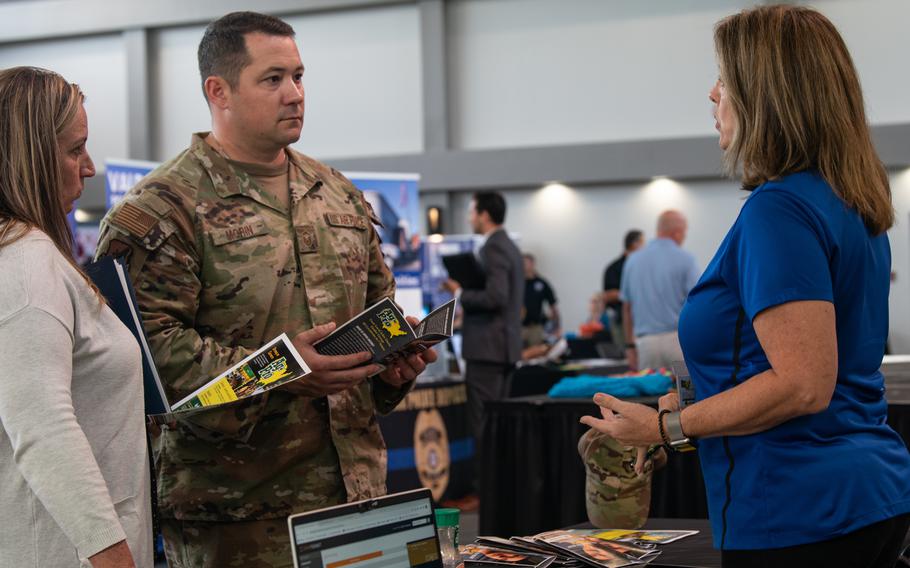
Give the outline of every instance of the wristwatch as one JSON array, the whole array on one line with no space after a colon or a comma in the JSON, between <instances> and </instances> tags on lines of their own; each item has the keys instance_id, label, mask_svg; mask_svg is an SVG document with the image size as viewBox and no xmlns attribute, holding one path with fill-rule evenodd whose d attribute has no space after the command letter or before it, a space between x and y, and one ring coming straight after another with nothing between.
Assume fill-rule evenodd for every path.
<instances>
[{"instance_id":1,"label":"wristwatch","mask_svg":"<svg viewBox=\"0 0 910 568\"><path fill-rule=\"evenodd\" d=\"M679 452L684 452L697 449L691 442L690 438L685 435L682 429L680 420L681 412L678 411L665 413L664 424L669 441L669 445L672 450Z\"/></svg>"}]
</instances>

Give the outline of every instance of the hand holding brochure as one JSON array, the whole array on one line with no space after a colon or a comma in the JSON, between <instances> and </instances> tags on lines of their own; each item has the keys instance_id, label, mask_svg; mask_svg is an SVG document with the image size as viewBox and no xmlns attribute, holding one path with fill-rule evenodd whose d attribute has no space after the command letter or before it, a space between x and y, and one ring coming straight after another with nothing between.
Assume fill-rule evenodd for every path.
<instances>
[{"instance_id":1,"label":"hand holding brochure","mask_svg":"<svg viewBox=\"0 0 910 568\"><path fill-rule=\"evenodd\" d=\"M413 329L397 306L390 298L384 298L339 327L329 335L314 344L315 350L322 355L332 356L352 354L366 351L372 353L372 362L383 365L387 365L399 358L424 351L431 346L451 337L453 332L455 309L455 299L449 301L432 312Z\"/></svg>"},{"instance_id":2,"label":"hand holding brochure","mask_svg":"<svg viewBox=\"0 0 910 568\"><path fill-rule=\"evenodd\" d=\"M176 412L226 403L267 391L297 379L310 373L310 369L295 348L286 334L281 334L254 353L247 357L225 372L173 405L173 410Z\"/></svg>"}]
</instances>

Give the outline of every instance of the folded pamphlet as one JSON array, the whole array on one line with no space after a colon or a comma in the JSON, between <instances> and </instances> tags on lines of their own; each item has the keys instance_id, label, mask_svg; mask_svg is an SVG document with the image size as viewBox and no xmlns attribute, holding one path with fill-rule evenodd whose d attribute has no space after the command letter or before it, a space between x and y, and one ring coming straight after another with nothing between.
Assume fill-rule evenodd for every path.
<instances>
[{"instance_id":1,"label":"folded pamphlet","mask_svg":"<svg viewBox=\"0 0 910 568\"><path fill-rule=\"evenodd\" d=\"M223 373L173 405L173 411L178 412L232 402L246 397L255 395L288 383L306 375L311 371L286 334L282 334Z\"/></svg>"},{"instance_id":2,"label":"folded pamphlet","mask_svg":"<svg viewBox=\"0 0 910 568\"><path fill-rule=\"evenodd\" d=\"M617 529L573 529L571 532L604 540L618 542L627 543L638 546L647 543L654 545L661 545L671 543L696 534L700 531L694 530L645 530Z\"/></svg>"},{"instance_id":3,"label":"folded pamphlet","mask_svg":"<svg viewBox=\"0 0 910 568\"><path fill-rule=\"evenodd\" d=\"M332 356L353 354L366 351L372 353L372 362L382 365L387 365L402 357L422 352L433 345L451 337L453 332L456 300L452 299L432 312L414 328L409 324L397 304L389 298L384 298L339 327L329 335L314 344L315 351L323 355Z\"/></svg>"},{"instance_id":4,"label":"folded pamphlet","mask_svg":"<svg viewBox=\"0 0 910 568\"><path fill-rule=\"evenodd\" d=\"M478 544L471 544L463 547L461 552L465 568L480 568L494 566L510 566L540 568L545 568L554 562L555 556L551 555L539 554L508 548L500 548Z\"/></svg>"},{"instance_id":5,"label":"folded pamphlet","mask_svg":"<svg viewBox=\"0 0 910 568\"><path fill-rule=\"evenodd\" d=\"M618 568L624 566L648 563L660 553L656 550L636 547L623 543L607 541L562 530L544 532L535 536L534 540L539 543L550 547L559 553L579 559L586 563L607 568Z\"/></svg>"}]
</instances>

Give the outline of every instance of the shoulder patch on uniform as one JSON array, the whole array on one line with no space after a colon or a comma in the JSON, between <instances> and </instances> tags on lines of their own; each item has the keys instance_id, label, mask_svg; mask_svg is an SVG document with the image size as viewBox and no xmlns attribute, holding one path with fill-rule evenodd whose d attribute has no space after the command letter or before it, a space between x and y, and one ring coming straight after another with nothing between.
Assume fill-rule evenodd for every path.
<instances>
[{"instance_id":1,"label":"shoulder patch on uniform","mask_svg":"<svg viewBox=\"0 0 910 568\"><path fill-rule=\"evenodd\" d=\"M140 238L145 237L152 228L158 223L157 219L134 204L127 202L122 205L112 219L114 224L127 230L133 235Z\"/></svg>"},{"instance_id":2,"label":"shoulder patch on uniform","mask_svg":"<svg viewBox=\"0 0 910 568\"><path fill-rule=\"evenodd\" d=\"M380 219L376 214L373 208L371 203L364 197L362 197L362 201L366 208L368 216L373 224L381 228L385 228L385 226Z\"/></svg>"},{"instance_id":3,"label":"shoulder patch on uniform","mask_svg":"<svg viewBox=\"0 0 910 568\"><path fill-rule=\"evenodd\" d=\"M147 191L142 193L141 198L142 202L150 208L161 217L166 217L172 209L171 205L167 203L164 199L153 193ZM154 187L168 189L168 186L158 183L149 184L149 187Z\"/></svg>"},{"instance_id":4,"label":"shoulder patch on uniform","mask_svg":"<svg viewBox=\"0 0 910 568\"><path fill-rule=\"evenodd\" d=\"M353 228L361 231L367 229L367 222L365 217L359 215L347 213L332 212L328 212L323 215L328 225L339 227Z\"/></svg>"},{"instance_id":5,"label":"shoulder patch on uniform","mask_svg":"<svg viewBox=\"0 0 910 568\"><path fill-rule=\"evenodd\" d=\"M122 258L128 262L132 251L130 244L118 238L110 239L110 241L103 255L118 258Z\"/></svg>"},{"instance_id":6,"label":"shoulder patch on uniform","mask_svg":"<svg viewBox=\"0 0 910 568\"><path fill-rule=\"evenodd\" d=\"M315 226L311 225L296 226L296 229L298 244L300 254L316 253L319 249L318 239Z\"/></svg>"}]
</instances>

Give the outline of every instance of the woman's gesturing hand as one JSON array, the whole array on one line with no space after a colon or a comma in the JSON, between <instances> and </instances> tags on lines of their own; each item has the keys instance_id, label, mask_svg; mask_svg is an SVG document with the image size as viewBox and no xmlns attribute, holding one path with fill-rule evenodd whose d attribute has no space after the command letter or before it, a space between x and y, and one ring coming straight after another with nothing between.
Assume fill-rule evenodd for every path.
<instances>
[{"instance_id":1,"label":"woman's gesturing hand","mask_svg":"<svg viewBox=\"0 0 910 568\"><path fill-rule=\"evenodd\" d=\"M594 401L600 408L602 418L587 416L581 418L580 422L611 436L623 445L645 447L650 445L662 443L658 427L658 411L643 404L624 401L603 393L599 393L594 396Z\"/></svg>"}]
</instances>

